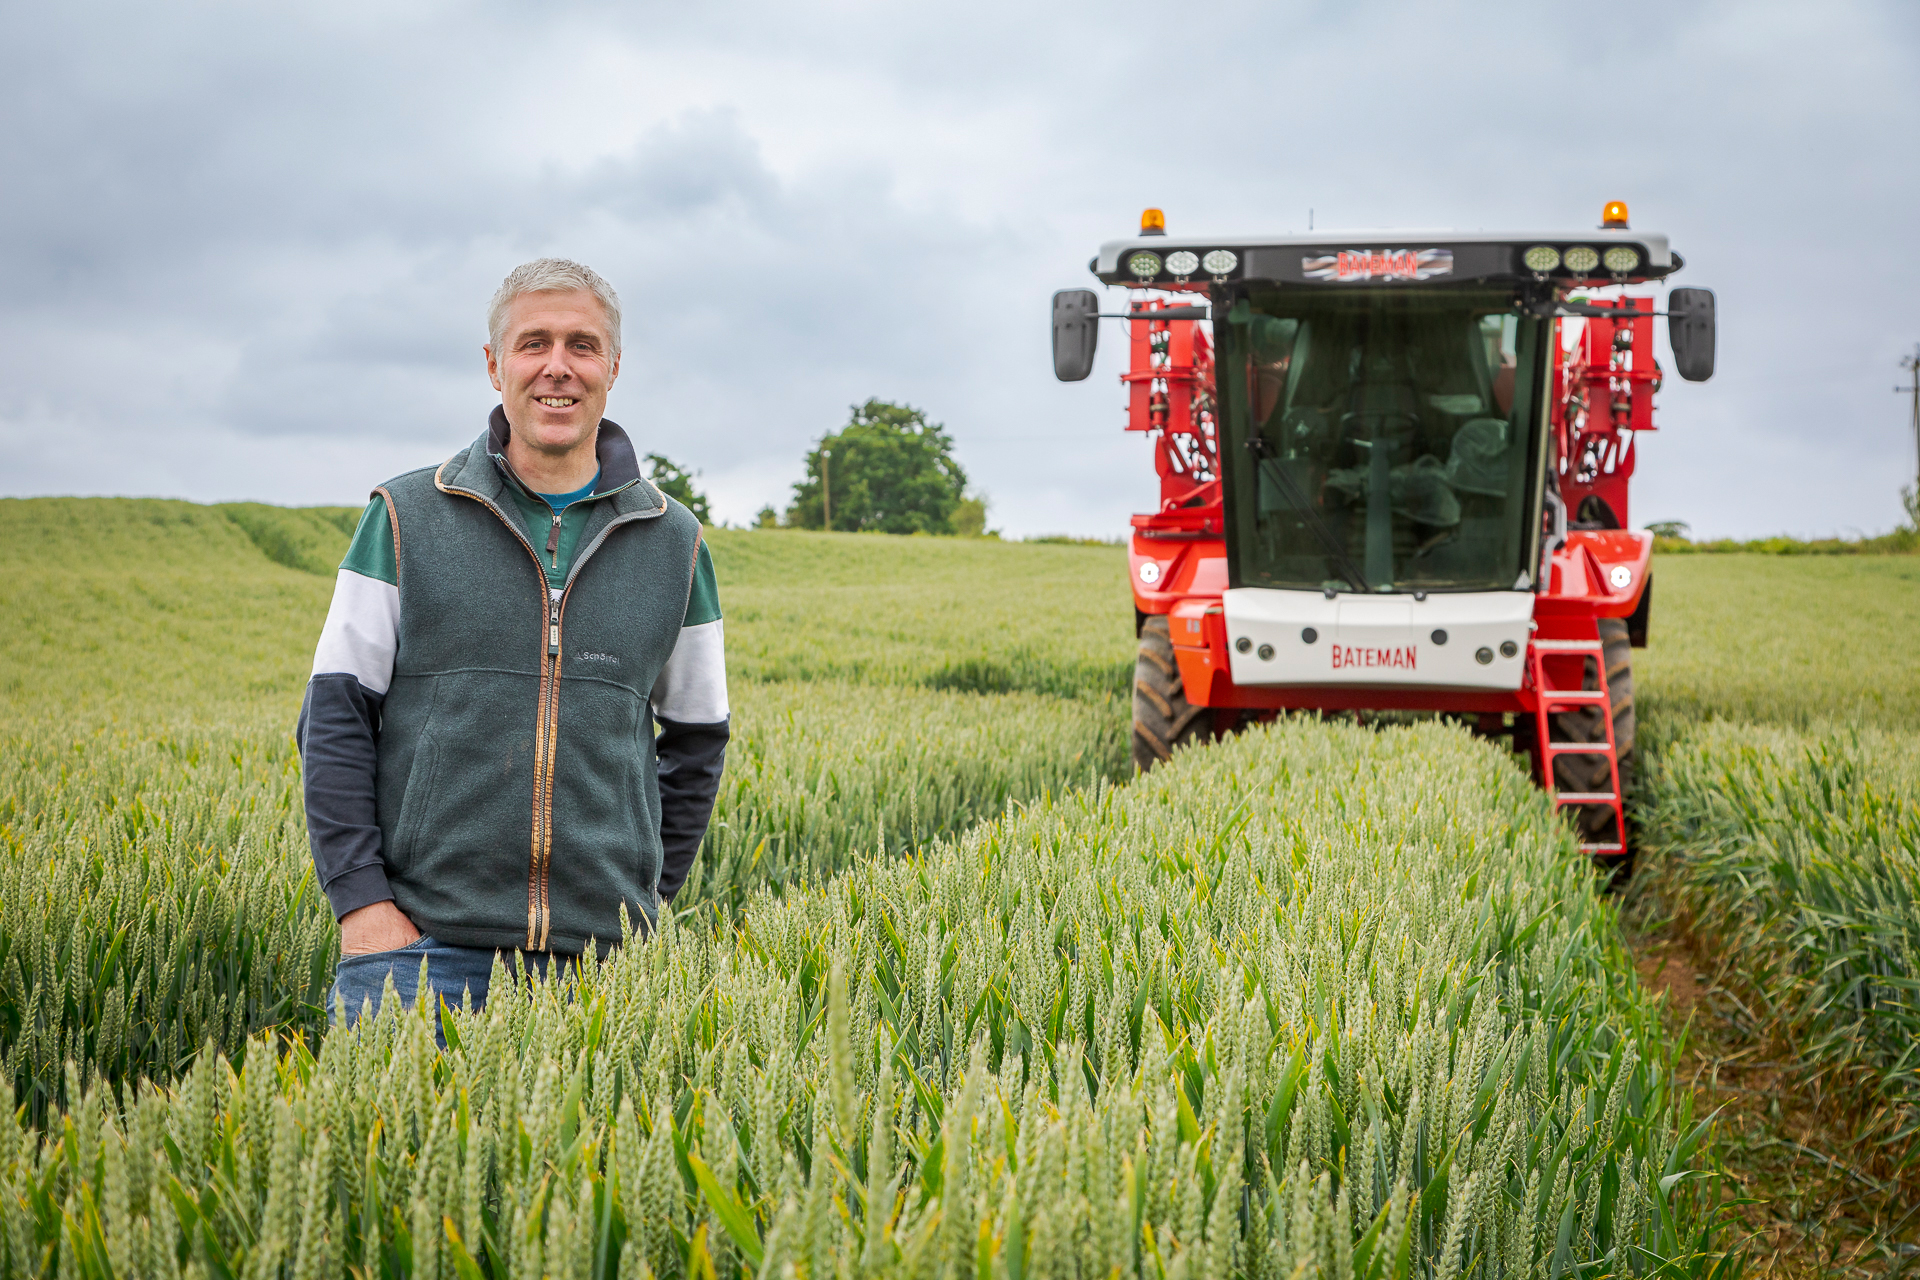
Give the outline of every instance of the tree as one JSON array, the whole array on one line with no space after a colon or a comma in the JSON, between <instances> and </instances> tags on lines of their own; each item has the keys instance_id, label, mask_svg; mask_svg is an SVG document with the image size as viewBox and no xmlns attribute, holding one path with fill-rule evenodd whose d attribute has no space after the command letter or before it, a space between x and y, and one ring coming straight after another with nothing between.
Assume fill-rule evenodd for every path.
<instances>
[{"instance_id":1,"label":"tree","mask_svg":"<svg viewBox=\"0 0 1920 1280\"><path fill-rule=\"evenodd\" d=\"M911 406L872 399L851 409L848 425L822 438L806 458L806 478L793 486L795 496L787 511L787 525L815 530L825 526L822 478L824 453L831 451L824 468L833 530L953 534L953 516L968 483L963 469L952 456L953 443L942 425L928 422L925 412Z\"/></svg>"},{"instance_id":2,"label":"tree","mask_svg":"<svg viewBox=\"0 0 1920 1280\"><path fill-rule=\"evenodd\" d=\"M756 514L754 527L760 529L775 529L779 527L779 514L772 504L763 506Z\"/></svg>"},{"instance_id":3,"label":"tree","mask_svg":"<svg viewBox=\"0 0 1920 1280\"><path fill-rule=\"evenodd\" d=\"M998 531L989 532L986 528L988 505L986 496L976 494L962 499L957 505L951 518L954 532L961 537L998 537Z\"/></svg>"},{"instance_id":4,"label":"tree","mask_svg":"<svg viewBox=\"0 0 1920 1280\"><path fill-rule=\"evenodd\" d=\"M649 466L649 477L655 486L665 494L681 502L705 525L713 524L707 498L694 487L693 481L698 472L688 470L661 454L651 452L644 457Z\"/></svg>"}]
</instances>

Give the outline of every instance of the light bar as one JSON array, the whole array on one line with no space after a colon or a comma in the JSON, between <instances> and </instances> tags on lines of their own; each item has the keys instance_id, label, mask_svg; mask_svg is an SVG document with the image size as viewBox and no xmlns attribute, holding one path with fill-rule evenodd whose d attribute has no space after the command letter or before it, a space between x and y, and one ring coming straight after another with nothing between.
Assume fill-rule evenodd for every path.
<instances>
[{"instance_id":1,"label":"light bar","mask_svg":"<svg viewBox=\"0 0 1920 1280\"><path fill-rule=\"evenodd\" d=\"M1525 266L1532 271L1545 273L1557 269L1561 263L1561 255L1557 249L1549 245L1536 245L1526 250L1523 259Z\"/></svg>"},{"instance_id":2,"label":"light bar","mask_svg":"<svg viewBox=\"0 0 1920 1280\"><path fill-rule=\"evenodd\" d=\"M1604 264L1608 270L1618 275L1623 275L1635 269L1640 264L1640 255L1635 249L1625 246L1615 246L1606 250L1603 258Z\"/></svg>"},{"instance_id":3,"label":"light bar","mask_svg":"<svg viewBox=\"0 0 1920 1280\"><path fill-rule=\"evenodd\" d=\"M1600 254L1590 246L1577 245L1569 248L1564 252L1563 261L1568 270L1577 274L1586 274L1592 272L1600 265L1601 259Z\"/></svg>"}]
</instances>

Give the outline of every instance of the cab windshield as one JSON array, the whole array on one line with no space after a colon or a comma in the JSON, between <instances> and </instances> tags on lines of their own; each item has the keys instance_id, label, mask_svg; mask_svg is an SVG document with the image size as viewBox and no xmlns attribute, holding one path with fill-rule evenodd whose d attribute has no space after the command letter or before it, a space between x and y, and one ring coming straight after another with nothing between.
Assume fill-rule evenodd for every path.
<instances>
[{"instance_id":1,"label":"cab windshield","mask_svg":"<svg viewBox=\"0 0 1920 1280\"><path fill-rule=\"evenodd\" d=\"M1256 288L1230 308L1219 375L1232 454L1252 465L1230 466L1237 584L1353 591L1511 589L1527 567L1535 486L1529 461L1536 457L1546 321L1524 316L1511 293L1378 289L1348 293Z\"/></svg>"}]
</instances>

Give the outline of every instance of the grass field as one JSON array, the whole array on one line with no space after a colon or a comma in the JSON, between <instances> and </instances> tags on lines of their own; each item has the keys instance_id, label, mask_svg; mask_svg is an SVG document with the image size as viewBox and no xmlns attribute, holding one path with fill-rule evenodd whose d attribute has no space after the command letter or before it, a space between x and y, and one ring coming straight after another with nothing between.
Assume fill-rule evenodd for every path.
<instances>
[{"instance_id":1,"label":"grass field","mask_svg":"<svg viewBox=\"0 0 1920 1280\"><path fill-rule=\"evenodd\" d=\"M710 535L728 613L729 668L746 678L766 680L845 678L975 692L1025 691L1075 697L1126 696L1130 689L1135 647L1125 553L1119 547L1008 544L996 541L720 530Z\"/></svg>"},{"instance_id":2,"label":"grass field","mask_svg":"<svg viewBox=\"0 0 1920 1280\"><path fill-rule=\"evenodd\" d=\"M1732 555L1658 556L1653 573L1655 597L1648 648L1634 653L1638 709L1647 718L1714 719L1804 727L1824 722L1899 729L1920 727L1920 665L1915 658L1914 636L1920 635L1920 556L1787 557Z\"/></svg>"},{"instance_id":3,"label":"grass field","mask_svg":"<svg viewBox=\"0 0 1920 1280\"><path fill-rule=\"evenodd\" d=\"M37 571L0 583L0 612L9 620L9 643L0 649L0 704L12 724L50 715L67 724L112 721L255 725L277 717L290 727L311 662L311 647L331 594L332 576L292 568L270 561L244 530L218 508L158 500L0 499L0 545L31 561ZM286 521L320 537L317 519L289 516ZM343 549L347 534L333 531Z\"/></svg>"},{"instance_id":4,"label":"grass field","mask_svg":"<svg viewBox=\"0 0 1920 1280\"><path fill-rule=\"evenodd\" d=\"M1810 1067L1874 1078L1909 1110L1908 1125L1920 1124L1915 994L1920 986L1920 724L1920 668L1913 641L1920 633L1920 557L1700 556L1659 560L1654 644L1635 659L1648 761L1638 812L1656 868L1739 966L1773 1022L1801 1028Z\"/></svg>"},{"instance_id":5,"label":"grass field","mask_svg":"<svg viewBox=\"0 0 1920 1280\"><path fill-rule=\"evenodd\" d=\"M1920 632L1920 557L1772 555L1658 556L1651 647L1635 654L1641 726L1640 860L1632 900L1657 970L1679 969L1680 1018L1693 1020L1688 1059L1702 1108L1720 1110L1722 1152L1752 1204L1742 1211L1763 1274L1837 1276L1908 1269L1920 1240L1920 1016L1920 731L1920 672L1912 638Z\"/></svg>"},{"instance_id":6,"label":"grass field","mask_svg":"<svg viewBox=\"0 0 1920 1280\"><path fill-rule=\"evenodd\" d=\"M60 1093L64 1061L114 1077L176 1073L207 1040L236 1055L252 1030L283 1025L318 1034L336 941L310 870L291 733L337 561L357 513L137 500L0 500L0 546L41 549L45 575L0 589L0 609L17 641L0 653L0 1001L0 1059L36 1110ZM898 852L960 831L1015 804L1126 773L1124 725L1105 676L1079 684L1023 667L1036 686L1050 680L1078 695L955 692L947 663L1015 663L1007 618L968 609L968 584L1011 573L1089 616L1109 590L1118 553L1108 548L1044 548L1040 566L1003 567L1020 550L990 542L716 533L716 554L729 628L736 737L707 845L677 906L737 908L754 888L820 876L881 848ZM917 592L931 623L876 642L858 619L885 592L903 609L916 594L910 583L871 584L885 546L909 548L893 571L927 575ZM847 590L849 603L807 619L754 618L755 600L781 601L824 558L861 564L840 565L822 591ZM814 653L822 676L840 654L849 677L811 682L754 679L756 652L774 652L792 673Z\"/></svg>"},{"instance_id":7,"label":"grass field","mask_svg":"<svg viewBox=\"0 0 1920 1280\"><path fill-rule=\"evenodd\" d=\"M798 1274L1107 1274L1443 1278L1625 1271L1728 1275L1704 1140L1606 904L1511 761L1439 724L1381 730L1292 722L1195 754L1126 787L1124 691L1133 648L1122 553L1115 548L714 530L737 719L728 777L677 928L586 976L570 1001L546 987L451 1024L460 1048L442 1057L413 1018L321 1037L334 937L307 863L290 729L352 511L102 500L0 501L0 538L45 569L0 591L14 642L0 657L0 1043L29 1127L0 1144L0 1237L14 1266L76 1274L468 1274L721 1275L792 1261ZM1899 851L1911 862L1914 774L1885 764L1911 742L1920 682L1898 646L1917 621L1914 560L1694 556L1659 560L1653 648L1635 655L1648 758L1649 880L1764 958L1780 1034L1807 1038L1809 1077L1904 1088L1892 1014L1914 976ZM1814 937L1857 969L1810 973L1795 961ZM139 1075L168 1085L109 1101ZM275 1027L309 1047L262 1047Z\"/></svg>"},{"instance_id":8,"label":"grass field","mask_svg":"<svg viewBox=\"0 0 1920 1280\"><path fill-rule=\"evenodd\" d=\"M292 510L243 503L218 508L157 499L0 499L0 544L31 555L38 572L0 584L0 614L13 623L12 639L0 653L0 704L12 718L56 709L62 718L112 716L184 718L203 723L295 715L338 564L357 512L343 508ZM1126 694L1134 646L1124 556L1119 547L1004 544L999 541L709 530L726 618L731 679L756 682L832 679L971 692L1030 692L1088 698Z\"/></svg>"},{"instance_id":9,"label":"grass field","mask_svg":"<svg viewBox=\"0 0 1920 1280\"><path fill-rule=\"evenodd\" d=\"M1906 1160L1918 1157L1910 1143L1920 1119L1920 875L1920 736L1859 728L1810 733L1720 722L1692 729L1661 745L1643 804L1644 822L1655 831L1699 933L1714 938L1733 958L1765 1021L1798 1030L1806 1062L1837 1094L1863 1088L1895 1104L1880 1114L1881 1138L1907 1145Z\"/></svg>"},{"instance_id":10,"label":"grass field","mask_svg":"<svg viewBox=\"0 0 1920 1280\"><path fill-rule=\"evenodd\" d=\"M1732 1265L1698 1231L1701 1125L1674 1102L1657 1023L1641 1001L1605 907L1541 797L1493 751L1434 725L1386 732L1297 723L1194 754L1122 790L1096 788L992 822L917 859L868 859L816 890L756 898L741 926L678 926L561 989L548 983L517 997L504 975L485 1013L444 1015L445 1054L425 1016L388 1015L309 1054L257 1043L238 1074L206 1055L170 1094L144 1090L125 1106L96 1089L57 1128L0 1135L4 1198L22 1207L4 1246L14 1268L61 1250L73 1275L163 1274L184 1255L216 1273L538 1275L1029 1275L1503 1277L1594 1270L1728 1276Z\"/></svg>"}]
</instances>

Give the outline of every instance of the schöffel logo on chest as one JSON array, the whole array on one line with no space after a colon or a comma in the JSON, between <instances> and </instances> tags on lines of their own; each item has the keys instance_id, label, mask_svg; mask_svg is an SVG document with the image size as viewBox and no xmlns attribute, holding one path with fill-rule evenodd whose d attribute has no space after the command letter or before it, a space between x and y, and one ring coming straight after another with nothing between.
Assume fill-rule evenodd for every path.
<instances>
[{"instance_id":1,"label":"sch\u00f6ffel logo on chest","mask_svg":"<svg viewBox=\"0 0 1920 1280\"><path fill-rule=\"evenodd\" d=\"M592 651L582 651L575 655L577 661L611 665L619 665L619 660L616 655Z\"/></svg>"}]
</instances>

